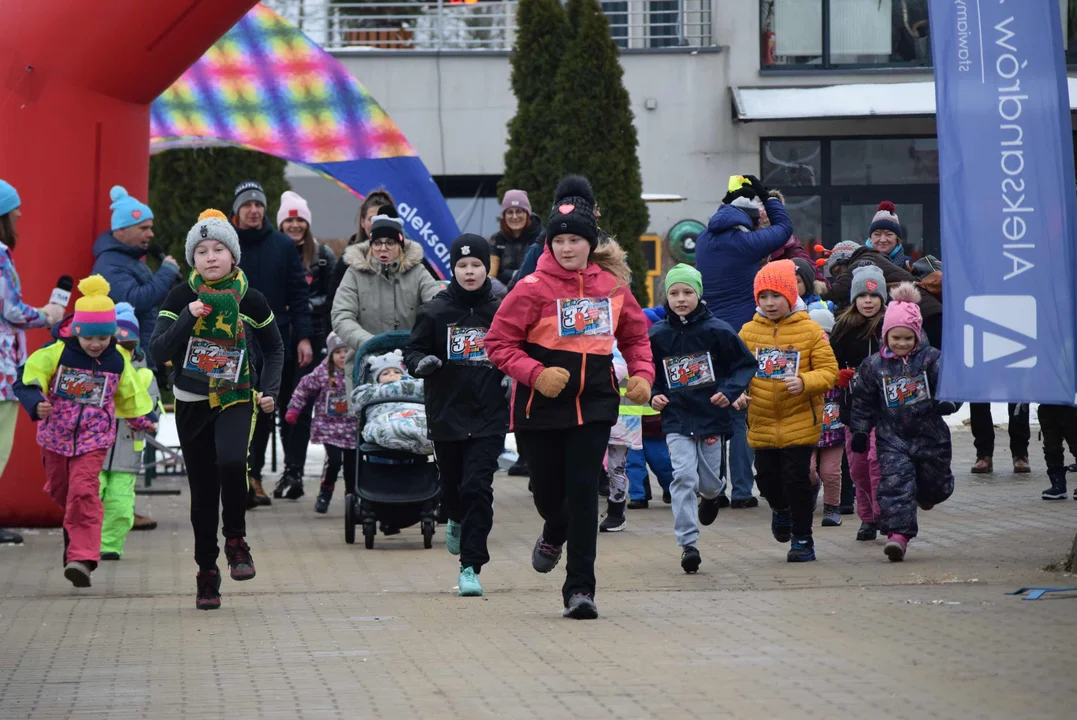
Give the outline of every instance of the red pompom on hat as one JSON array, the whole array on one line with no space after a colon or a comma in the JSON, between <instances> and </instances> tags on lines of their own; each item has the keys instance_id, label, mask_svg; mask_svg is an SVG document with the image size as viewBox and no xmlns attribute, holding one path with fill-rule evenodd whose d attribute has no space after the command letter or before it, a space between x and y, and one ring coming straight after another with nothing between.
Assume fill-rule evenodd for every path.
<instances>
[{"instance_id":1,"label":"red pompom on hat","mask_svg":"<svg viewBox=\"0 0 1077 720\"><path fill-rule=\"evenodd\" d=\"M902 238L903 231L893 203L889 201L884 201L879 203L877 211L869 228L869 236L877 230L891 230L898 238Z\"/></svg>"}]
</instances>

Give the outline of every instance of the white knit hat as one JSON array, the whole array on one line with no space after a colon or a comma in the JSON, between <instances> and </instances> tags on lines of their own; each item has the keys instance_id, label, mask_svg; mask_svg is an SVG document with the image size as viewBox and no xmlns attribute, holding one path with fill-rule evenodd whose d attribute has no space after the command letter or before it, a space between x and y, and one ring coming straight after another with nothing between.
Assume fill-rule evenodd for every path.
<instances>
[{"instance_id":1,"label":"white knit hat","mask_svg":"<svg viewBox=\"0 0 1077 720\"><path fill-rule=\"evenodd\" d=\"M239 265L241 253L238 236L235 229L221 211L214 209L207 209L200 214L198 220L188 233L185 245L185 254L188 265L194 269L194 252L197 246L202 242L210 239L219 241L227 247L233 256L235 264Z\"/></svg>"},{"instance_id":2,"label":"white knit hat","mask_svg":"<svg viewBox=\"0 0 1077 720\"><path fill-rule=\"evenodd\" d=\"M371 373L371 378L375 383L380 375L384 370L394 368L400 370L401 373L406 374L403 362L402 351L398 349L383 355L371 357L368 362L369 362Z\"/></svg>"},{"instance_id":3,"label":"white knit hat","mask_svg":"<svg viewBox=\"0 0 1077 720\"><path fill-rule=\"evenodd\" d=\"M280 209L277 214L277 226L279 229L285 219L292 218L299 218L305 220L309 226L312 225L312 213L306 200L295 192L289 190L284 192L281 197Z\"/></svg>"}]
</instances>

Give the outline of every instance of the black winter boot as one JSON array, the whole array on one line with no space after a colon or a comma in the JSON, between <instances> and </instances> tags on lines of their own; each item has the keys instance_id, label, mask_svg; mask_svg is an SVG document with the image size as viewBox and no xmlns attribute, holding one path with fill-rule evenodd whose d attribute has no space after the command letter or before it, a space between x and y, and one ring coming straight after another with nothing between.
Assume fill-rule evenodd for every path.
<instances>
[{"instance_id":1,"label":"black winter boot","mask_svg":"<svg viewBox=\"0 0 1077 720\"><path fill-rule=\"evenodd\" d=\"M1041 498L1045 500L1062 500L1067 499L1067 495L1066 468L1048 469L1048 477L1052 486L1041 493Z\"/></svg>"}]
</instances>

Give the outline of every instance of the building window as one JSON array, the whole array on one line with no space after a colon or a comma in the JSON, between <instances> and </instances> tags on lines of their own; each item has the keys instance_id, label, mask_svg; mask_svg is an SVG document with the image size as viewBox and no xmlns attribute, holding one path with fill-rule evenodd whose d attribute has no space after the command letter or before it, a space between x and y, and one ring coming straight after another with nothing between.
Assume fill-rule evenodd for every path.
<instances>
[{"instance_id":1,"label":"building window","mask_svg":"<svg viewBox=\"0 0 1077 720\"><path fill-rule=\"evenodd\" d=\"M843 239L863 243L880 201L894 202L903 227L902 242L907 255L915 259L926 253L939 256L939 209L937 140L933 137L896 137L790 138L762 138L760 152L761 179L765 186L781 190L798 239L814 256L813 247L820 244L828 249Z\"/></svg>"},{"instance_id":2,"label":"building window","mask_svg":"<svg viewBox=\"0 0 1077 720\"><path fill-rule=\"evenodd\" d=\"M928 17L928 0L760 0L761 26L761 67L766 68L784 68L847 69L851 67L894 66L927 67L932 66ZM1077 64L1077 0L1059 0L1064 42L1068 64Z\"/></svg>"},{"instance_id":3,"label":"building window","mask_svg":"<svg viewBox=\"0 0 1077 720\"><path fill-rule=\"evenodd\" d=\"M648 3L650 32L649 37L649 44L650 48L673 47L684 44L681 39L681 17L680 8L681 0L653 0Z\"/></svg>"},{"instance_id":4,"label":"building window","mask_svg":"<svg viewBox=\"0 0 1077 720\"><path fill-rule=\"evenodd\" d=\"M602 9L607 16L611 31L611 35L618 47L624 49L628 48L629 29L628 0L610 1L603 0L601 4Z\"/></svg>"}]
</instances>

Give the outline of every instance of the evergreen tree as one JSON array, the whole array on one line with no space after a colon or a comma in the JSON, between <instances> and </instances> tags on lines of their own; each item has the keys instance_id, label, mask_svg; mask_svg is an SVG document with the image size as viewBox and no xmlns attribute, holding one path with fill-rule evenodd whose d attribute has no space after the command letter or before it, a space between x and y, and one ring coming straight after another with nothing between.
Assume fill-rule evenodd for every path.
<instances>
[{"instance_id":1,"label":"evergreen tree","mask_svg":"<svg viewBox=\"0 0 1077 720\"><path fill-rule=\"evenodd\" d=\"M151 157L149 203L154 212L155 242L159 244L182 265L186 265L184 248L187 233L202 211L214 207L231 217L235 186L246 180L254 180L263 185L269 205L265 211L269 222L274 224L281 194L289 188L284 175L286 161L261 153L230 147L170 150Z\"/></svg>"},{"instance_id":2,"label":"evergreen tree","mask_svg":"<svg viewBox=\"0 0 1077 720\"><path fill-rule=\"evenodd\" d=\"M629 96L623 85L623 70L619 62L619 51L611 35L607 19L596 0L570 0L569 16L579 22L577 35L567 48L557 75L554 103L544 113L549 151L559 164L559 174L579 173L591 181L601 212L600 226L614 236L627 254L632 273L634 294L641 304L646 302L646 263L638 237L648 230L649 214L642 197L642 179L637 151L638 143Z\"/></svg>"},{"instance_id":3,"label":"evergreen tree","mask_svg":"<svg viewBox=\"0 0 1077 720\"><path fill-rule=\"evenodd\" d=\"M550 110L554 97L554 82L563 54L571 39L568 20L559 0L520 0L517 12L517 32L511 64L511 85L517 100L516 114L508 124L508 148L505 155L505 173L498 187L499 197L508 189L521 189L528 192L533 209L543 220L552 202L553 191L559 178L559 162L549 154Z\"/></svg>"}]
</instances>

